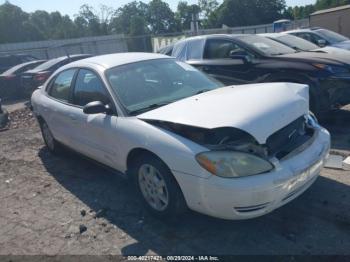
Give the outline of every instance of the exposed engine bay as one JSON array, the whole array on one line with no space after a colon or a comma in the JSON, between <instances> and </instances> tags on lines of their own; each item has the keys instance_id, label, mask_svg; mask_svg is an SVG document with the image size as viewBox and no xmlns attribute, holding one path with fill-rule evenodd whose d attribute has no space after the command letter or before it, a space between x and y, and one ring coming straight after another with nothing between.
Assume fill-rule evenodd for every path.
<instances>
[{"instance_id":1,"label":"exposed engine bay","mask_svg":"<svg viewBox=\"0 0 350 262\"><path fill-rule=\"evenodd\" d=\"M267 148L258 144L256 140L248 133L236 128L230 127L226 127L211 129L200 128L191 126L168 122L147 120L148 123L152 124L175 133L192 141L196 143L206 147L211 150L233 150L250 153L266 158L268 155Z\"/></svg>"},{"instance_id":2,"label":"exposed engine bay","mask_svg":"<svg viewBox=\"0 0 350 262\"><path fill-rule=\"evenodd\" d=\"M314 128L304 116L301 116L293 122L271 135L263 145L259 144L253 136L242 130L232 127L226 127L211 129L200 128L196 127L163 121L153 120L147 120L148 123L170 131L174 133L190 140L196 143L206 147L211 150L231 150L249 153L259 156L266 159L268 158L275 157L281 159L285 157L296 149L310 141L314 133Z\"/></svg>"}]
</instances>

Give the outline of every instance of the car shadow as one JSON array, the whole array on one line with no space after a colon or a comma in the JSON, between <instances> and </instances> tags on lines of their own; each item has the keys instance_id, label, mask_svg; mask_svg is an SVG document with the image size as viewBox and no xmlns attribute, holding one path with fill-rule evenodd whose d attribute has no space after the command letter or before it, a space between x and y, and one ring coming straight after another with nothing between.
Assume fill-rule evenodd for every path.
<instances>
[{"instance_id":1,"label":"car shadow","mask_svg":"<svg viewBox=\"0 0 350 262\"><path fill-rule=\"evenodd\" d=\"M136 195L133 187L130 182L72 152L66 152L60 157L53 156L44 146L39 152L39 156L47 170L62 186L88 206L99 217L104 218L130 236L135 242L121 248L122 255L144 255L151 251L160 255L172 254L181 255L190 254L194 255L213 254L219 255L228 254L321 254L329 252L336 254L350 252L345 246L350 246L350 236L345 232L350 232L350 191L348 186L325 177L320 177L312 187L300 197L283 207L265 216L251 220L239 221L229 221L212 218L189 211L169 222L158 220L147 213Z\"/></svg>"},{"instance_id":2,"label":"car shadow","mask_svg":"<svg viewBox=\"0 0 350 262\"><path fill-rule=\"evenodd\" d=\"M329 113L329 114L326 118L320 121L320 124L326 128L331 134L332 140L332 148L335 149L342 150L346 150L350 151L350 110L340 109Z\"/></svg>"}]
</instances>

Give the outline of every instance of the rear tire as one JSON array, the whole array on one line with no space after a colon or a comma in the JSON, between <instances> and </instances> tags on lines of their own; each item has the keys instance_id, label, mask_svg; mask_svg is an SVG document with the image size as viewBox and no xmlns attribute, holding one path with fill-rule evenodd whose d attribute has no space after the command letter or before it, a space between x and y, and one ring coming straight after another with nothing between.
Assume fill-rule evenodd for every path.
<instances>
[{"instance_id":1,"label":"rear tire","mask_svg":"<svg viewBox=\"0 0 350 262\"><path fill-rule=\"evenodd\" d=\"M187 206L181 190L178 184L170 170L161 160L154 156L144 154L137 158L132 164L132 168L129 170L139 195L148 211L149 211L156 216L163 219L169 220L182 213L186 210Z\"/></svg>"},{"instance_id":2,"label":"rear tire","mask_svg":"<svg viewBox=\"0 0 350 262\"><path fill-rule=\"evenodd\" d=\"M42 121L40 124L40 125L42 136L46 146L51 153L56 154L60 153L61 151L61 145L57 142L53 136L51 131L48 126L46 122Z\"/></svg>"}]
</instances>

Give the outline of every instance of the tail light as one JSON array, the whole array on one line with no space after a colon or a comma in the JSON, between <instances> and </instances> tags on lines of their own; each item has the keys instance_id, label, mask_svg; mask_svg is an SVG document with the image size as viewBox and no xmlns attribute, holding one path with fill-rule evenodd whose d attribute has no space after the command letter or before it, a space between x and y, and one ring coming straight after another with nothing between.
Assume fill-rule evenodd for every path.
<instances>
[{"instance_id":1,"label":"tail light","mask_svg":"<svg viewBox=\"0 0 350 262\"><path fill-rule=\"evenodd\" d=\"M46 81L48 79L49 75L49 73L47 72L43 73L38 73L37 76L36 74L34 78L36 81L41 83Z\"/></svg>"}]
</instances>

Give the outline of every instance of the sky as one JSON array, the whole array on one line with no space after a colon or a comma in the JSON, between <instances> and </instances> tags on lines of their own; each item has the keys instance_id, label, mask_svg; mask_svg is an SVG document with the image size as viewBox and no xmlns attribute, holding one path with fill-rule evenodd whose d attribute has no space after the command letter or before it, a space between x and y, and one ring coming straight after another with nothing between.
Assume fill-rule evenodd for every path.
<instances>
[{"instance_id":1,"label":"sky","mask_svg":"<svg viewBox=\"0 0 350 262\"><path fill-rule=\"evenodd\" d=\"M133 0L8 0L13 4L17 5L27 12L31 12L37 10L44 10L50 12L54 11L58 11L63 14L67 14L71 16L78 13L80 5L86 4L90 5L98 9L99 5L102 4L116 8L120 7L127 3ZM286 0L288 6L312 4L315 3L315 0ZM173 10L176 10L177 4L180 0L165 0L170 6ZM198 0L187 0L188 3L193 4L198 2ZM6 0L0 0L1 5ZM144 2L150 2L145 0L141 0ZM222 0L218 1L222 3Z\"/></svg>"}]
</instances>

